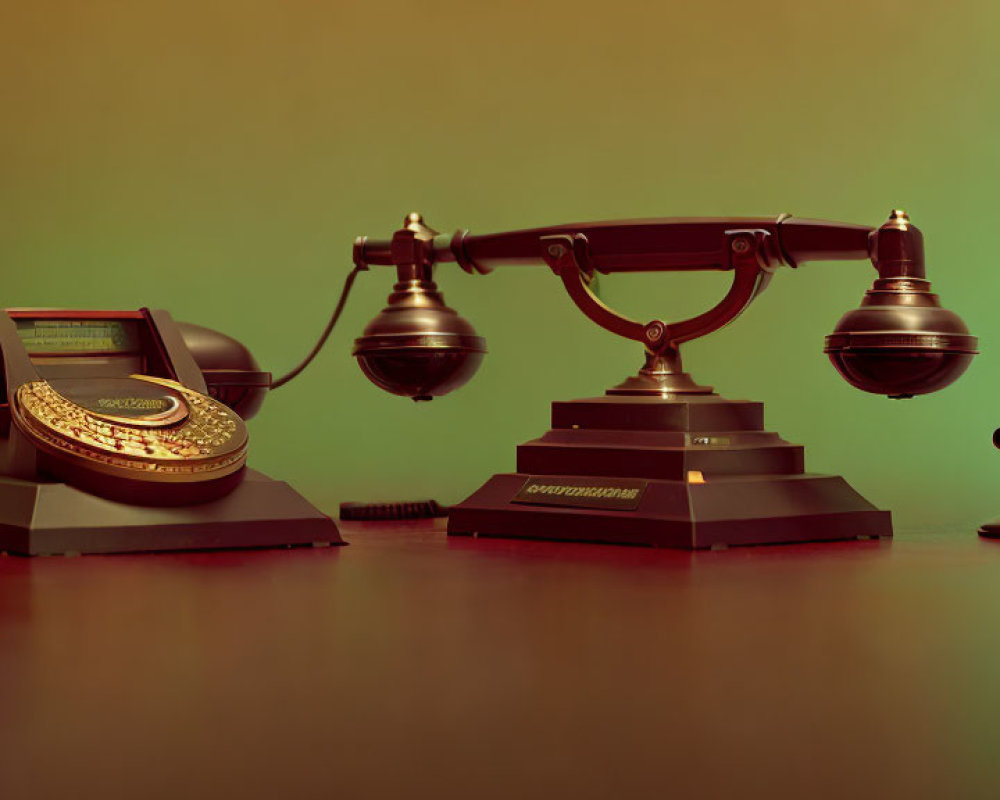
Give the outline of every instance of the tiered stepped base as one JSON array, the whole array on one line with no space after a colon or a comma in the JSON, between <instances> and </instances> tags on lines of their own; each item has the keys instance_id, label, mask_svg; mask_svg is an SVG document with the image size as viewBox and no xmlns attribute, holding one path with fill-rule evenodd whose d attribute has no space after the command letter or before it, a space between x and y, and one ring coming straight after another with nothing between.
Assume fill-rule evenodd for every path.
<instances>
[{"instance_id":1,"label":"tiered stepped base","mask_svg":"<svg viewBox=\"0 0 1000 800\"><path fill-rule=\"evenodd\" d=\"M552 431L517 448L517 473L496 475L465 501L451 509L448 534L632 544L691 549L727 546L886 537L893 535L889 512L876 509L840 477L804 473L803 448L764 430L762 403L726 400L715 395L695 395L678 400L649 397L610 396L552 404Z\"/></svg>"}]
</instances>

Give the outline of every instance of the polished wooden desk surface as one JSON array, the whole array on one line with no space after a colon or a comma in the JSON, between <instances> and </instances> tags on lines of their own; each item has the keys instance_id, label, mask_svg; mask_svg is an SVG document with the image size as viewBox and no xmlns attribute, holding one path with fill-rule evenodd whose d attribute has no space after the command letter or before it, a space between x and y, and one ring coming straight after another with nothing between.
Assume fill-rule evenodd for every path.
<instances>
[{"instance_id":1,"label":"polished wooden desk surface","mask_svg":"<svg viewBox=\"0 0 1000 800\"><path fill-rule=\"evenodd\" d=\"M622 547L447 538L439 523L344 527L348 548L40 559L0 558L0 798L431 798L832 797L947 798L1000 797L1000 546L968 532L897 537L893 543L864 542L689 553Z\"/></svg>"}]
</instances>

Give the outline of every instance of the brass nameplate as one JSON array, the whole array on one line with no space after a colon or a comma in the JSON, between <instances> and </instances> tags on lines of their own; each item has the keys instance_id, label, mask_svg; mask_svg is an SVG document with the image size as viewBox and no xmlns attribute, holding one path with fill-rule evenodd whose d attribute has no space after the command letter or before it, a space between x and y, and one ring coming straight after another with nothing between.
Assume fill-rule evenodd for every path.
<instances>
[{"instance_id":1,"label":"brass nameplate","mask_svg":"<svg viewBox=\"0 0 1000 800\"><path fill-rule=\"evenodd\" d=\"M618 478L548 477L529 477L511 501L517 503L629 511L637 509L648 483L644 480Z\"/></svg>"}]
</instances>

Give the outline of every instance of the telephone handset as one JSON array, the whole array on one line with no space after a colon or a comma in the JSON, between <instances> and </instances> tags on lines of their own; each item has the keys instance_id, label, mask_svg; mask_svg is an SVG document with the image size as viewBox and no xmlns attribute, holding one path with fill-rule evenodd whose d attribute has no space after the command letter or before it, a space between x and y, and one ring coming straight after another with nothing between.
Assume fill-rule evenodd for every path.
<instances>
[{"instance_id":1,"label":"telephone handset","mask_svg":"<svg viewBox=\"0 0 1000 800\"><path fill-rule=\"evenodd\" d=\"M271 374L260 370L249 351L235 339L203 327L175 322L165 311L88 311L41 309L12 309L0 314L0 343L5 381L0 406L0 550L19 552L112 551L342 542L333 522L284 484L246 468L248 437L245 421L257 412L271 384ZM80 519L55 525L39 504L53 508L72 507ZM26 521L17 510L30 503L35 509Z\"/></svg>"}]
</instances>

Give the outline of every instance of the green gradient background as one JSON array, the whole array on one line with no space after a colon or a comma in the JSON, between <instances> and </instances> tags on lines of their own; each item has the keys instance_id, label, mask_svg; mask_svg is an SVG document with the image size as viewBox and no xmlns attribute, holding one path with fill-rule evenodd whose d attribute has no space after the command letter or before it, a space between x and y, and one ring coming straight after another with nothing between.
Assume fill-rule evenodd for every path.
<instances>
[{"instance_id":1,"label":"green gradient background","mask_svg":"<svg viewBox=\"0 0 1000 800\"><path fill-rule=\"evenodd\" d=\"M604 3L316 2L4 2L0 7L0 248L2 306L166 307L175 317L216 327L247 342L263 366L279 374L297 362L319 334L348 270L354 235L386 236L415 208L441 231L463 226L478 232L569 221L635 216L792 214L879 225L893 206L905 207L926 235L930 276L946 305L962 313L984 350L962 382L938 394L902 403L862 394L842 382L821 352L823 337L869 286L874 273L864 263L822 264L780 273L762 298L732 327L685 348L687 368L728 396L764 400L768 428L805 445L809 470L842 474L905 529L972 526L1000 512L1000 456L989 443L1000 416L991 394L999 385L996 236L1000 70L994 48L1000 6L980 0L946 10L931 2ZM493 473L514 468L514 445L545 431L551 400L595 395L639 366L639 352L584 320L546 269L513 269L478 278L448 267L438 275L447 299L487 337L491 351L476 379L460 392L422 406L380 393L365 380L349 356L350 341L382 305L392 281L386 270L362 275L339 329L312 368L272 397L252 425L254 466L292 482L329 512L343 499L462 498ZM634 316L686 317L716 300L728 276L620 276L603 280L605 299Z\"/></svg>"}]
</instances>

